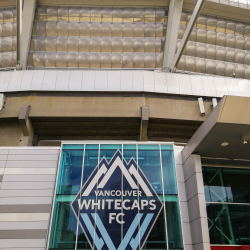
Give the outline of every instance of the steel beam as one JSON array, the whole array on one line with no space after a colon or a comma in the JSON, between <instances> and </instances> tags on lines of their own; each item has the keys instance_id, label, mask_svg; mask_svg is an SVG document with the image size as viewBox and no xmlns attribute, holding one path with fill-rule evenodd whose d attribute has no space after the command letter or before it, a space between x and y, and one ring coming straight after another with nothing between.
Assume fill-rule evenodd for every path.
<instances>
[{"instance_id":1,"label":"steel beam","mask_svg":"<svg viewBox=\"0 0 250 250\"><path fill-rule=\"evenodd\" d=\"M183 0L170 0L170 2L168 14L168 18L166 34L164 52L163 65L162 65L164 73L165 72L169 72L170 67L172 62L173 62L175 54L177 41L178 37L178 33L180 22L183 4Z\"/></svg>"},{"instance_id":2,"label":"steel beam","mask_svg":"<svg viewBox=\"0 0 250 250\"><path fill-rule=\"evenodd\" d=\"M22 25L22 0L16 0L16 13L17 31L17 60L16 58L17 63L16 67L18 70L21 69L21 43Z\"/></svg>"},{"instance_id":3,"label":"steel beam","mask_svg":"<svg viewBox=\"0 0 250 250\"><path fill-rule=\"evenodd\" d=\"M26 69L27 62L28 60L28 56L32 31L34 18L36 6L36 0L24 0L23 13L22 23L24 28L26 29L23 29L21 37L22 41L21 48L21 59L22 69Z\"/></svg>"},{"instance_id":4,"label":"steel beam","mask_svg":"<svg viewBox=\"0 0 250 250\"><path fill-rule=\"evenodd\" d=\"M179 61L181 57L186 45L190 35L192 31L198 17L205 1L206 0L198 0L192 15L187 27L187 28L182 39L179 47L176 54L175 53L174 59L171 64L170 69L171 72L174 72Z\"/></svg>"},{"instance_id":5,"label":"steel beam","mask_svg":"<svg viewBox=\"0 0 250 250\"><path fill-rule=\"evenodd\" d=\"M140 133L139 137L140 141L147 141L147 132L149 117L148 111L148 107L141 107L141 120Z\"/></svg>"}]
</instances>

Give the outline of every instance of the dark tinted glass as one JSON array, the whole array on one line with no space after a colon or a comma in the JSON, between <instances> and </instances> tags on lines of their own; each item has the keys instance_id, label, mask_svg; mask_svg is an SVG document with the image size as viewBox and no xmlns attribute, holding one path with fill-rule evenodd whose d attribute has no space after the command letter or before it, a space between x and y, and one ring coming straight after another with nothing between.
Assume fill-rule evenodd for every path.
<instances>
[{"instance_id":1,"label":"dark tinted glass","mask_svg":"<svg viewBox=\"0 0 250 250\"><path fill-rule=\"evenodd\" d=\"M54 212L52 228L50 240L50 248L63 249L74 249L75 247L76 233L77 224L77 220L70 206L70 204L74 197L69 195L63 196L61 195L56 197L56 200L54 208Z\"/></svg>"},{"instance_id":2,"label":"dark tinted glass","mask_svg":"<svg viewBox=\"0 0 250 250\"><path fill-rule=\"evenodd\" d=\"M204 180L205 193L206 197L206 201L219 202L227 202L227 193L223 183L223 177L222 173L221 168L213 168L209 167L204 169L204 176L203 180Z\"/></svg>"},{"instance_id":3,"label":"dark tinted glass","mask_svg":"<svg viewBox=\"0 0 250 250\"><path fill-rule=\"evenodd\" d=\"M227 205L221 204L207 204L207 211L208 223L210 239L210 243L213 244L234 244L234 240L232 232L232 230L230 222L230 214Z\"/></svg>"},{"instance_id":4,"label":"dark tinted glass","mask_svg":"<svg viewBox=\"0 0 250 250\"><path fill-rule=\"evenodd\" d=\"M164 210L162 209L159 216L156 221L153 227L151 232L150 232L149 236L146 241L145 246L144 244L143 249L167 249L166 242L166 236L165 225Z\"/></svg>"},{"instance_id":5,"label":"dark tinted glass","mask_svg":"<svg viewBox=\"0 0 250 250\"><path fill-rule=\"evenodd\" d=\"M168 239L169 249L179 249L183 248L182 239L181 226L179 209L178 202L178 198L173 196L174 197L169 197L169 199L165 195L165 200L166 200L170 200L165 202L166 214L167 221L168 235Z\"/></svg>"},{"instance_id":6,"label":"dark tinted glass","mask_svg":"<svg viewBox=\"0 0 250 250\"><path fill-rule=\"evenodd\" d=\"M222 168L223 177L228 199L229 202L238 203L250 203L250 170L238 169L226 169Z\"/></svg>"},{"instance_id":7,"label":"dark tinted glass","mask_svg":"<svg viewBox=\"0 0 250 250\"><path fill-rule=\"evenodd\" d=\"M203 167L203 171L204 189L206 201L219 202L244 203L250 203L250 170L240 169L218 168L207 167Z\"/></svg>"},{"instance_id":8,"label":"dark tinted glass","mask_svg":"<svg viewBox=\"0 0 250 250\"><path fill-rule=\"evenodd\" d=\"M250 206L246 205L226 204L207 204L208 228L209 226L210 244L220 244L241 245L250 245Z\"/></svg>"},{"instance_id":9,"label":"dark tinted glass","mask_svg":"<svg viewBox=\"0 0 250 250\"><path fill-rule=\"evenodd\" d=\"M233 230L236 245L250 245L250 206L246 205L228 205L229 207L230 212L231 216L231 222Z\"/></svg>"}]
</instances>

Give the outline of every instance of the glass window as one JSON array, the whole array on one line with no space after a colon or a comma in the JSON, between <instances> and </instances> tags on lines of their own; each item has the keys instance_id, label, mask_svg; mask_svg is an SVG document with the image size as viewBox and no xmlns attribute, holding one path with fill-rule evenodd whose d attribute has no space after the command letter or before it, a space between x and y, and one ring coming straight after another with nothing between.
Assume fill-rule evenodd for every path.
<instances>
[{"instance_id":1,"label":"glass window","mask_svg":"<svg viewBox=\"0 0 250 250\"><path fill-rule=\"evenodd\" d=\"M87 183L89 178L100 161L104 156L109 163L118 149L126 161L123 167L128 164L127 170L129 170L132 157L137 165L138 163L143 173L147 178L156 192L159 196L160 200L165 202L166 211L162 209L145 243L143 249L167 249L167 234L169 249L182 249L182 238L175 172L173 149L173 145L145 144L63 144L62 150L55 203L51 231L50 242L49 249L63 249L74 250L77 243L76 249L90 249L91 247L80 224L78 223L76 218L81 215L75 215L70 204L83 186ZM132 223L138 215L138 228L141 228L144 219L140 221L139 218L142 213L138 214L138 210L134 209L134 215L127 218L124 214L124 219L128 223L120 224L114 227L106 221L108 208L97 212L101 220L105 225L110 236L115 239L113 243L117 249L129 230ZM114 189L127 190L131 189L130 185L125 177L121 173L117 167L113 173L115 177L108 180L103 188L107 191ZM79 196L80 203L83 199L91 200L96 199L96 193L92 191L87 197ZM150 201L151 197L137 196L139 204L141 204L141 199ZM104 206L109 206L101 200L108 198L102 195L97 197ZM163 192L162 183L164 183L165 196L163 198ZM125 197L118 196L113 199L122 199ZM139 240L135 232L132 237ZM125 249L133 248L129 243ZM120 213L126 211L121 207ZM118 226L121 226L121 230L116 230ZM126 196L126 200L133 198ZM90 219L94 224L94 218ZM166 233L166 221L168 231ZM136 181L134 174L132 178ZM94 243L92 238L90 244ZM117 211L112 212L117 214Z\"/></svg>"},{"instance_id":2,"label":"glass window","mask_svg":"<svg viewBox=\"0 0 250 250\"><path fill-rule=\"evenodd\" d=\"M82 149L83 150L84 149L84 145L80 144L64 144L62 147L62 149Z\"/></svg>"},{"instance_id":3,"label":"glass window","mask_svg":"<svg viewBox=\"0 0 250 250\"><path fill-rule=\"evenodd\" d=\"M84 184L87 180L96 166L98 165L98 157L99 145L93 144L87 144L85 150L84 163L83 174L83 178L82 185L84 185Z\"/></svg>"},{"instance_id":4,"label":"glass window","mask_svg":"<svg viewBox=\"0 0 250 250\"><path fill-rule=\"evenodd\" d=\"M136 147L136 145L123 145L123 156L127 162L130 161L131 157L133 157L137 163Z\"/></svg>"},{"instance_id":5,"label":"glass window","mask_svg":"<svg viewBox=\"0 0 250 250\"><path fill-rule=\"evenodd\" d=\"M250 203L250 184L249 180L250 176L250 170L246 169L239 169L221 168L203 167L203 171L204 189L205 193L206 201L219 202L242 203Z\"/></svg>"},{"instance_id":6,"label":"glass window","mask_svg":"<svg viewBox=\"0 0 250 250\"><path fill-rule=\"evenodd\" d=\"M161 149L162 165L163 177L164 189L164 193L167 194L177 194L177 190L176 179L175 170L174 157L173 152L172 145L161 145Z\"/></svg>"},{"instance_id":7,"label":"glass window","mask_svg":"<svg viewBox=\"0 0 250 250\"><path fill-rule=\"evenodd\" d=\"M171 196L165 196L165 205L167 222L168 234L168 241L169 249L179 249L183 248L182 238L181 225L180 215L178 201L178 197L173 195Z\"/></svg>"},{"instance_id":8,"label":"glass window","mask_svg":"<svg viewBox=\"0 0 250 250\"><path fill-rule=\"evenodd\" d=\"M229 206L229 210L231 215L231 222L232 226L236 245L250 245L250 206L242 205L231 205L231 204L227 206Z\"/></svg>"},{"instance_id":9,"label":"glass window","mask_svg":"<svg viewBox=\"0 0 250 250\"><path fill-rule=\"evenodd\" d=\"M152 186L158 194L162 194L162 186L161 171L160 156L159 145L138 145L138 163L141 169L151 184Z\"/></svg>"},{"instance_id":10,"label":"glass window","mask_svg":"<svg viewBox=\"0 0 250 250\"><path fill-rule=\"evenodd\" d=\"M238 203L250 203L250 170L238 169L236 169L222 168L223 177L226 190L228 199L229 202Z\"/></svg>"},{"instance_id":11,"label":"glass window","mask_svg":"<svg viewBox=\"0 0 250 250\"><path fill-rule=\"evenodd\" d=\"M156 221L150 233L144 246L143 245L143 249L167 249L166 242L166 235L165 222L164 209L162 209L159 216ZM162 200L163 197L161 196L158 197Z\"/></svg>"},{"instance_id":12,"label":"glass window","mask_svg":"<svg viewBox=\"0 0 250 250\"><path fill-rule=\"evenodd\" d=\"M250 206L246 205L228 204L207 204L207 210L208 222L210 238L210 244L220 244L241 245L250 245Z\"/></svg>"},{"instance_id":13,"label":"glass window","mask_svg":"<svg viewBox=\"0 0 250 250\"><path fill-rule=\"evenodd\" d=\"M230 221L230 214L227 205L223 204L207 204L207 211L208 223L210 239L210 243L213 244L234 244L233 236Z\"/></svg>"},{"instance_id":14,"label":"glass window","mask_svg":"<svg viewBox=\"0 0 250 250\"><path fill-rule=\"evenodd\" d=\"M52 228L50 240L50 248L63 249L74 249L75 247L76 233L77 224L77 220L69 204L73 201L74 197L69 195L63 196L61 195L56 197L54 208L54 211Z\"/></svg>"},{"instance_id":15,"label":"glass window","mask_svg":"<svg viewBox=\"0 0 250 250\"><path fill-rule=\"evenodd\" d=\"M212 168L208 167L210 168L205 168L205 171L203 172L204 176L204 179L205 193L207 193L206 197L208 200L206 201L219 202L227 202L227 194L226 189L223 183L223 178L221 168ZM207 192L207 190L206 190L208 186L209 191L209 197Z\"/></svg>"},{"instance_id":16,"label":"glass window","mask_svg":"<svg viewBox=\"0 0 250 250\"><path fill-rule=\"evenodd\" d=\"M210 241L211 244L240 245L250 245L250 207L248 203L250 203L250 186L249 182L250 170L244 169L217 168L203 167L203 174L205 195L207 203L206 205L207 209L208 225L209 229Z\"/></svg>"},{"instance_id":17,"label":"glass window","mask_svg":"<svg viewBox=\"0 0 250 250\"><path fill-rule=\"evenodd\" d=\"M109 161L110 161L115 153L119 148L120 152L122 151L122 145L108 144L103 144L101 145L100 146L100 161L104 156L108 162Z\"/></svg>"},{"instance_id":18,"label":"glass window","mask_svg":"<svg viewBox=\"0 0 250 250\"><path fill-rule=\"evenodd\" d=\"M68 150L63 150L61 159L60 172L58 182L57 194L76 194L79 192L80 188L82 171L83 155L83 150L70 150L66 149Z\"/></svg>"}]
</instances>

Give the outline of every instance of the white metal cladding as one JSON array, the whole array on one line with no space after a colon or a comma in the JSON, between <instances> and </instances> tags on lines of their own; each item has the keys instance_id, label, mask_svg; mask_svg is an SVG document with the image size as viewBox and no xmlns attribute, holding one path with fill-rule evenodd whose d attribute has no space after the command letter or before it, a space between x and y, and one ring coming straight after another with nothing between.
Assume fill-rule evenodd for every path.
<instances>
[{"instance_id":1,"label":"white metal cladding","mask_svg":"<svg viewBox=\"0 0 250 250\"><path fill-rule=\"evenodd\" d=\"M54 190L55 180L58 163L60 149L52 147L50 148L39 147L31 149L27 148L6 148L0 149L0 176L2 176L2 182L0 182L0 249L12 248L15 249L44 249L46 244L47 233Z\"/></svg>"},{"instance_id":2,"label":"white metal cladding","mask_svg":"<svg viewBox=\"0 0 250 250\"><path fill-rule=\"evenodd\" d=\"M250 79L250 67L248 66L250 63L250 24L237 22L231 20L208 16L200 15L196 23L196 27L193 29L186 47L177 68L179 70L196 72L230 77L234 71L237 78L241 78ZM183 12L179 29L178 38L182 38L191 15L190 13ZM180 45L180 39L177 43L177 47Z\"/></svg>"},{"instance_id":3,"label":"white metal cladding","mask_svg":"<svg viewBox=\"0 0 250 250\"><path fill-rule=\"evenodd\" d=\"M4 9L0 9L0 68L16 67L16 9L14 8L8 8Z\"/></svg>"},{"instance_id":4,"label":"white metal cladding","mask_svg":"<svg viewBox=\"0 0 250 250\"><path fill-rule=\"evenodd\" d=\"M186 95L197 96L221 97L225 95L250 96L250 80L216 76L198 75L178 74L140 70L25 70L27 71L4 72L0 72L0 92L25 91L101 91L134 92L143 92ZM30 174L46 169L43 163L38 163L35 170L30 164L23 165L19 171L25 171ZM22 164L22 160L16 162L8 163L13 168L17 169L16 164ZM46 167L47 174L55 171L48 164ZM12 172L11 167L5 170ZM2 168L1 163L0 168Z\"/></svg>"},{"instance_id":5,"label":"white metal cladding","mask_svg":"<svg viewBox=\"0 0 250 250\"><path fill-rule=\"evenodd\" d=\"M52 6L38 6L36 12L31 41L28 62L28 67L72 67L95 68L161 68L163 53L165 13L164 9L117 8L56 7Z\"/></svg>"}]
</instances>

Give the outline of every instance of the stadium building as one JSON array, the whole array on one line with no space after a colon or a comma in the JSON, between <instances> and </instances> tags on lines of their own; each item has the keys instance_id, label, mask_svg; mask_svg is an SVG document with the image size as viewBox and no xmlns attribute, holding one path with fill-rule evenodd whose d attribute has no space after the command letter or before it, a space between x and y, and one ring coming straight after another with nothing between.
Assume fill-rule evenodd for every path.
<instances>
[{"instance_id":1,"label":"stadium building","mask_svg":"<svg viewBox=\"0 0 250 250\"><path fill-rule=\"evenodd\" d=\"M0 0L0 11L0 250L147 250L250 250L250 24L250 0L126 0Z\"/></svg>"}]
</instances>

